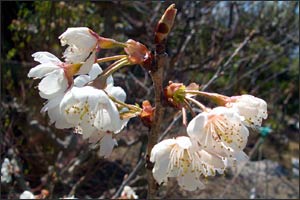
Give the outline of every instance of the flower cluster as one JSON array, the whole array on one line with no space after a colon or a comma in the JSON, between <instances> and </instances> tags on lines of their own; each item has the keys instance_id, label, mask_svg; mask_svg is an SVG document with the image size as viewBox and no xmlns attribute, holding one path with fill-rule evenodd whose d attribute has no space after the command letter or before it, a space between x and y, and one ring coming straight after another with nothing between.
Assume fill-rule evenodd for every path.
<instances>
[{"instance_id":1,"label":"flower cluster","mask_svg":"<svg viewBox=\"0 0 300 200\"><path fill-rule=\"evenodd\" d=\"M138 195L136 195L135 191L130 186L126 185L125 185L122 192L121 191L121 196L117 199L139 199Z\"/></svg>"},{"instance_id":2,"label":"flower cluster","mask_svg":"<svg viewBox=\"0 0 300 200\"><path fill-rule=\"evenodd\" d=\"M249 133L248 128L252 127L261 126L262 120L267 118L267 105L265 101L256 97L249 95L245 95L230 97L214 93L208 93L195 90L195 84L186 87L182 84L169 82L171 84L164 89L169 102L176 108L191 108L190 102L199 106L203 111L192 119L187 126L187 133L188 137L184 136L177 137L176 139L168 139L156 144L152 150L150 161L155 163L153 170L154 177L159 184L167 180L168 177L177 177L178 182L184 189L192 191L198 188L203 188L203 183L199 180L200 176L214 176L217 172L222 174L226 167L235 165L248 159L247 155L242 151L246 146ZM209 98L220 105L212 109L206 107L201 103L192 97L196 95L200 95Z\"/></svg>"},{"instance_id":3,"label":"flower cluster","mask_svg":"<svg viewBox=\"0 0 300 200\"><path fill-rule=\"evenodd\" d=\"M145 125L152 128L159 109L151 106L150 102L146 100L142 103L142 108L137 105L130 105L125 103L126 93L121 87L115 86L112 74L123 66L134 65L139 65L151 71L153 56L149 50L142 44L131 39L124 43L100 36L88 28L84 27L68 28L59 38L62 46L68 45L63 54L64 62L49 52L37 52L32 55L35 61L41 63L29 71L28 76L37 79L42 79L38 85L39 95L47 101L40 112L47 113L51 124L60 129L72 128L85 139L92 143L100 144L100 156L108 157L117 143L114 138L127 124L130 118L138 116ZM255 128L261 126L262 120L267 118L267 105L265 101L250 95L245 95L229 97L215 93L201 92L198 85L194 83L187 86L181 83L174 83L170 81L168 86L164 90L164 95L169 104L175 108L181 110L183 118L183 123L186 127L187 136L180 136L176 138L163 140L154 146L151 152L150 161L154 163L153 176L159 184L167 181L169 177L176 177L180 186L191 191L204 187L200 177L215 176L217 172L221 175L228 166L233 166L249 159L243 151L247 144L249 132L248 128ZM161 31L156 37L156 42L163 41L173 25L173 18L176 12L170 8L157 29ZM97 52L103 49L117 48L121 46L126 54L102 58L97 58ZM196 99L196 95L207 98L219 106L212 108L208 108ZM121 196L123 198L139 198L130 187L126 186ZM6 159L1 171L7 182L11 181L8 172L5 168L8 164ZM103 70L98 63L115 61ZM188 124L186 111L191 111L193 118ZM192 105L198 106L201 112L196 115Z\"/></svg>"},{"instance_id":4,"label":"flower cluster","mask_svg":"<svg viewBox=\"0 0 300 200\"><path fill-rule=\"evenodd\" d=\"M20 196L19 198L22 199L35 199L35 196L32 192L25 190Z\"/></svg>"},{"instance_id":5,"label":"flower cluster","mask_svg":"<svg viewBox=\"0 0 300 200\"><path fill-rule=\"evenodd\" d=\"M12 180L12 175L17 174L20 170L18 166L17 162L14 158L10 160L7 158L5 158L2 164L1 169L1 183L10 183Z\"/></svg>"},{"instance_id":6,"label":"flower cluster","mask_svg":"<svg viewBox=\"0 0 300 200\"><path fill-rule=\"evenodd\" d=\"M50 119L50 124L54 123L56 128L62 129L67 128L74 128L76 133L80 134L91 142L100 144L100 155L106 157L110 155L116 143L113 135L118 133L126 126L128 119L121 119L122 112L131 112L125 103L126 95L125 91L120 87L114 85L113 79L111 74L120 68L126 65L142 64L150 62L151 54L144 45L133 40L129 40L125 43L118 42L112 39L101 37L93 31L85 27L69 28L62 34L59 37L62 46L68 45L63 54L64 61L62 61L52 54L48 52L37 52L32 55L35 61L41 63L29 71L28 76L37 79L41 79L38 87L40 96L48 101L40 111L44 113L47 112ZM117 47L122 47L127 54L97 59L96 54L100 49L107 49ZM98 63L110 61L116 61L103 71ZM137 112L137 107L133 112Z\"/></svg>"}]
</instances>

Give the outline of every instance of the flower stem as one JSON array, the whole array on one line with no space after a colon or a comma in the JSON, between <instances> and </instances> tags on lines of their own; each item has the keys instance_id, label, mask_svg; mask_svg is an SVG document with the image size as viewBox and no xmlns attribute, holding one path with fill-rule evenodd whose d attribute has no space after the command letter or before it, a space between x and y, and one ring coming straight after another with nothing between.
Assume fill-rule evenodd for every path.
<instances>
[{"instance_id":1,"label":"flower stem","mask_svg":"<svg viewBox=\"0 0 300 200\"><path fill-rule=\"evenodd\" d=\"M108 57L97 59L96 63L101 63L110 61L117 60L127 57L127 55L118 55L114 56Z\"/></svg>"},{"instance_id":2,"label":"flower stem","mask_svg":"<svg viewBox=\"0 0 300 200\"><path fill-rule=\"evenodd\" d=\"M192 116L193 117L197 116L196 115L191 106L187 99L184 99L184 103L185 103L187 109L191 112Z\"/></svg>"},{"instance_id":3,"label":"flower stem","mask_svg":"<svg viewBox=\"0 0 300 200\"><path fill-rule=\"evenodd\" d=\"M112 74L119 69L124 66L132 64L128 61L127 57L128 56L124 57L118 60L105 69L102 73L101 76L103 76L107 77Z\"/></svg>"},{"instance_id":4,"label":"flower stem","mask_svg":"<svg viewBox=\"0 0 300 200\"><path fill-rule=\"evenodd\" d=\"M136 106L127 104L123 102L118 100L114 97L110 95L107 96L114 102L118 104L127 108L136 112L142 112L142 109Z\"/></svg>"},{"instance_id":5,"label":"flower stem","mask_svg":"<svg viewBox=\"0 0 300 200\"><path fill-rule=\"evenodd\" d=\"M186 97L184 98L192 102L200 108L200 109L204 111L208 111L208 110L203 104L196 100L190 97Z\"/></svg>"},{"instance_id":6,"label":"flower stem","mask_svg":"<svg viewBox=\"0 0 300 200\"><path fill-rule=\"evenodd\" d=\"M183 106L182 109L182 122L185 127L187 126L187 119L186 110Z\"/></svg>"},{"instance_id":7,"label":"flower stem","mask_svg":"<svg viewBox=\"0 0 300 200\"><path fill-rule=\"evenodd\" d=\"M126 48L127 46L127 44L125 43L116 41L116 44L120 46L121 47L122 47Z\"/></svg>"},{"instance_id":8,"label":"flower stem","mask_svg":"<svg viewBox=\"0 0 300 200\"><path fill-rule=\"evenodd\" d=\"M100 37L99 38L98 44L101 49L110 49L118 47L123 47L123 48L127 47L127 44L122 42L119 42L115 40L110 38Z\"/></svg>"},{"instance_id":9,"label":"flower stem","mask_svg":"<svg viewBox=\"0 0 300 200\"><path fill-rule=\"evenodd\" d=\"M229 97L227 97L227 96L216 93L212 93L206 92L195 90L185 90L185 93L189 94L193 94L202 96L208 98L216 103L220 105L225 105L228 101Z\"/></svg>"}]
</instances>

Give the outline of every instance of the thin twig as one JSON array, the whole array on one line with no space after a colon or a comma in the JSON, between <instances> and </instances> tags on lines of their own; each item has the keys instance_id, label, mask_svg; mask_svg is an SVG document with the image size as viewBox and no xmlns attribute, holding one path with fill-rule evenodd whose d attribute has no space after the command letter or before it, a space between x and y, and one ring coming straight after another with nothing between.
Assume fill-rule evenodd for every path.
<instances>
[{"instance_id":1,"label":"thin twig","mask_svg":"<svg viewBox=\"0 0 300 200\"><path fill-rule=\"evenodd\" d=\"M222 71L227 69L229 64L230 64L232 60L240 51L243 47L245 47L252 38L256 32L253 30L238 47L229 58L225 63L224 65L220 65L215 73L212 77L201 89L203 91L205 91L210 85L213 82L217 79Z\"/></svg>"},{"instance_id":2,"label":"thin twig","mask_svg":"<svg viewBox=\"0 0 300 200\"><path fill-rule=\"evenodd\" d=\"M67 147L70 141L68 136L65 141L61 140L60 138L56 137L55 133L51 131L52 130L48 127L46 127L42 125L36 120L31 120L29 123L31 127L39 131L41 131L47 133L48 136L55 141L58 146L63 149Z\"/></svg>"},{"instance_id":3,"label":"thin twig","mask_svg":"<svg viewBox=\"0 0 300 200\"><path fill-rule=\"evenodd\" d=\"M133 73L129 71L130 72L128 72L130 77L139 85L145 90L147 94L146 95L147 97L150 93L150 89L143 83L137 78L135 77Z\"/></svg>"},{"instance_id":4,"label":"thin twig","mask_svg":"<svg viewBox=\"0 0 300 200\"><path fill-rule=\"evenodd\" d=\"M121 193L124 187L135 177L138 172L142 167L145 163L145 160L142 158L140 158L140 159L136 166L135 167L125 180L124 179L121 185L117 191L113 196L112 199L115 199L120 196Z\"/></svg>"},{"instance_id":5,"label":"thin twig","mask_svg":"<svg viewBox=\"0 0 300 200\"><path fill-rule=\"evenodd\" d=\"M165 135L166 136L173 126L178 120L182 115L181 111L178 111L175 115L173 119L173 120L165 130L160 136L158 140L158 142L159 142L164 139Z\"/></svg>"}]
</instances>

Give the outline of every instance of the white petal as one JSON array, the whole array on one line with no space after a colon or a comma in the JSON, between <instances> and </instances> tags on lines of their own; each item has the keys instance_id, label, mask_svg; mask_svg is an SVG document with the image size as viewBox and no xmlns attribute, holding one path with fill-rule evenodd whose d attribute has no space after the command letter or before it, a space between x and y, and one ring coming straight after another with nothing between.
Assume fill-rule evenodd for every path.
<instances>
[{"instance_id":1,"label":"white petal","mask_svg":"<svg viewBox=\"0 0 300 200\"><path fill-rule=\"evenodd\" d=\"M42 107L41 111L42 113L47 111L49 109L53 108L57 106L59 106L59 105L62 100L64 96L63 93L62 95L58 95L58 96L52 99L48 100L48 102Z\"/></svg>"},{"instance_id":2,"label":"white petal","mask_svg":"<svg viewBox=\"0 0 300 200\"><path fill-rule=\"evenodd\" d=\"M164 140L158 143L152 148L151 152L150 161L152 162L156 162L154 161L158 160L161 155L162 154L166 151L170 151L172 147L171 146L175 144L176 144L176 140L174 139L168 139Z\"/></svg>"},{"instance_id":3,"label":"white petal","mask_svg":"<svg viewBox=\"0 0 300 200\"><path fill-rule=\"evenodd\" d=\"M64 75L64 71L62 70L57 70L53 72L44 77L41 82L40 82L38 87L40 91L40 95L42 98L46 98L48 99L53 98L59 94L65 92L68 86L68 82Z\"/></svg>"},{"instance_id":4,"label":"white petal","mask_svg":"<svg viewBox=\"0 0 300 200\"><path fill-rule=\"evenodd\" d=\"M112 101L108 99L109 101L107 104L99 103L99 109L97 113L96 112L96 116L94 124L100 131L110 131L115 132L120 130L123 125L123 124L120 118L119 113L115 105Z\"/></svg>"},{"instance_id":5,"label":"white petal","mask_svg":"<svg viewBox=\"0 0 300 200\"><path fill-rule=\"evenodd\" d=\"M106 81L107 87L110 87L114 85L114 81L112 76L109 76Z\"/></svg>"},{"instance_id":6,"label":"white petal","mask_svg":"<svg viewBox=\"0 0 300 200\"><path fill-rule=\"evenodd\" d=\"M130 186L126 185L123 190L121 194L121 197L119 198L130 199L137 199L139 198L138 195L137 196L135 192Z\"/></svg>"},{"instance_id":7,"label":"white petal","mask_svg":"<svg viewBox=\"0 0 300 200\"><path fill-rule=\"evenodd\" d=\"M83 110L85 102L82 102L74 98L73 94L72 92L68 92L65 96L60 105L60 112L63 113L68 123L73 124L75 128L77 126L78 126L81 121L81 117L88 113L81 114L83 113ZM80 126L79 129L80 130L81 130Z\"/></svg>"},{"instance_id":8,"label":"white petal","mask_svg":"<svg viewBox=\"0 0 300 200\"><path fill-rule=\"evenodd\" d=\"M235 112L231 109L226 107L221 106L217 106L219 107L216 107L209 112L210 114L214 114L219 115L226 114L227 116L234 113Z\"/></svg>"},{"instance_id":9,"label":"white petal","mask_svg":"<svg viewBox=\"0 0 300 200\"><path fill-rule=\"evenodd\" d=\"M29 191L25 191L20 195L20 199L35 199L35 198L34 194Z\"/></svg>"},{"instance_id":10,"label":"white petal","mask_svg":"<svg viewBox=\"0 0 300 200\"><path fill-rule=\"evenodd\" d=\"M150 159L151 162L154 162L154 166L152 171L155 179L159 184L167 179L168 173L168 169L170 161L170 153L172 149L172 145L176 144L176 143L175 139L166 139L168 140L164 140L155 145L152 149Z\"/></svg>"},{"instance_id":11,"label":"white petal","mask_svg":"<svg viewBox=\"0 0 300 200\"><path fill-rule=\"evenodd\" d=\"M126 99L126 94L124 90L122 88L117 86L118 87L113 86L111 87L107 87L105 90L108 94L114 97L118 100L124 102Z\"/></svg>"},{"instance_id":12,"label":"white petal","mask_svg":"<svg viewBox=\"0 0 300 200\"><path fill-rule=\"evenodd\" d=\"M98 101L99 102L108 103L109 99L107 95L103 91L90 86L87 86L79 88L77 87L72 88L72 93L75 99L82 101L88 100L90 104L96 105Z\"/></svg>"},{"instance_id":13,"label":"white petal","mask_svg":"<svg viewBox=\"0 0 300 200\"><path fill-rule=\"evenodd\" d=\"M180 145L178 146L184 149L189 149L192 145L190 138L185 136L179 136L181 137L177 137L176 140L177 145Z\"/></svg>"},{"instance_id":14,"label":"white petal","mask_svg":"<svg viewBox=\"0 0 300 200\"><path fill-rule=\"evenodd\" d=\"M124 120L120 120L120 122L121 126L120 126L119 130L115 130L114 133L116 134L123 130L124 126L125 128L127 124L129 120L130 119L122 119Z\"/></svg>"},{"instance_id":15,"label":"white petal","mask_svg":"<svg viewBox=\"0 0 300 200\"><path fill-rule=\"evenodd\" d=\"M86 85L86 84L90 82L90 77L87 75L81 75L77 77L74 79L74 86L78 87L82 87Z\"/></svg>"},{"instance_id":16,"label":"white petal","mask_svg":"<svg viewBox=\"0 0 300 200\"><path fill-rule=\"evenodd\" d=\"M169 158L170 152L170 151L168 148L169 151L166 150L162 152L158 152L160 153L155 156L160 159L156 159L155 164L152 171L153 172L153 176L158 183L159 184L160 184L164 181L166 181L167 177L168 168L170 161L170 156Z\"/></svg>"},{"instance_id":17,"label":"white petal","mask_svg":"<svg viewBox=\"0 0 300 200\"><path fill-rule=\"evenodd\" d=\"M194 175L196 174L189 172L184 175L185 176L180 176L177 178L178 182L179 185L184 189L189 191L193 191L197 189L197 188L202 189L204 189L205 186L204 185L199 179L200 178Z\"/></svg>"},{"instance_id":18,"label":"white petal","mask_svg":"<svg viewBox=\"0 0 300 200\"><path fill-rule=\"evenodd\" d=\"M69 45L71 46L67 47L63 54L63 57L67 63L78 63L86 61L86 60L89 56L91 52L91 50L87 51L81 50L83 49L79 49L75 46L73 45Z\"/></svg>"},{"instance_id":19,"label":"white petal","mask_svg":"<svg viewBox=\"0 0 300 200\"><path fill-rule=\"evenodd\" d=\"M75 78L74 81L74 85L78 87L82 87L88 83L96 78L97 78L98 75L102 73L102 70L100 66L98 65L100 64L94 63L89 73L87 74L89 75L81 75Z\"/></svg>"},{"instance_id":20,"label":"white petal","mask_svg":"<svg viewBox=\"0 0 300 200\"><path fill-rule=\"evenodd\" d=\"M40 64L35 67L31 69L30 70L28 74L28 77L41 78L49 73L54 71L55 70L60 69L60 67L52 63L42 63L44 64Z\"/></svg>"},{"instance_id":21,"label":"white petal","mask_svg":"<svg viewBox=\"0 0 300 200\"><path fill-rule=\"evenodd\" d=\"M233 152L233 156L232 157L228 157L225 159L225 163L226 167L239 165L248 161L249 159L249 157L242 151L235 151L237 152Z\"/></svg>"},{"instance_id":22,"label":"white petal","mask_svg":"<svg viewBox=\"0 0 300 200\"><path fill-rule=\"evenodd\" d=\"M56 97L52 99L51 99L45 104L41 110L41 112L45 112L48 111L48 115L50 119L50 124L55 123L55 127L59 129L68 128L74 127L73 126L73 125L68 123L65 118L64 114L62 113L61 112L60 108L60 104L64 96L65 95L60 95Z\"/></svg>"},{"instance_id":23,"label":"white petal","mask_svg":"<svg viewBox=\"0 0 300 200\"><path fill-rule=\"evenodd\" d=\"M72 28L68 28L63 34L59 36L59 38L61 41L62 46L66 45L67 44L73 44L77 46L79 47L77 48L90 48L96 45L97 41L97 38L91 34L90 29L86 27L76 27Z\"/></svg>"},{"instance_id":24,"label":"white petal","mask_svg":"<svg viewBox=\"0 0 300 200\"><path fill-rule=\"evenodd\" d=\"M115 147L116 141L112 138L112 134L108 133L107 132L101 140L100 143L100 156L104 156L104 158L107 158L111 155L114 145Z\"/></svg>"},{"instance_id":25,"label":"white petal","mask_svg":"<svg viewBox=\"0 0 300 200\"><path fill-rule=\"evenodd\" d=\"M60 112L59 106L56 106L56 107L48 109L48 115L50 119L50 124L54 123L55 121L55 127L59 129L69 128L74 127L74 125L67 122L67 120L66 120L64 115Z\"/></svg>"},{"instance_id":26,"label":"white petal","mask_svg":"<svg viewBox=\"0 0 300 200\"><path fill-rule=\"evenodd\" d=\"M199 137L199 135L204 134L204 126L207 120L207 114L205 113L200 113L202 114L198 114L195 118L192 119L188 125L187 130L188 135L191 137Z\"/></svg>"},{"instance_id":27,"label":"white petal","mask_svg":"<svg viewBox=\"0 0 300 200\"><path fill-rule=\"evenodd\" d=\"M91 55L88 55L84 58L85 59L80 61L85 63L80 67L80 68L78 72L75 74L86 74L90 72L93 65L95 61L96 55L96 53L94 52L92 52Z\"/></svg>"},{"instance_id":28,"label":"white petal","mask_svg":"<svg viewBox=\"0 0 300 200\"><path fill-rule=\"evenodd\" d=\"M86 139L92 136L95 133L99 131L93 126L93 122L90 118L89 114L87 113L83 113L85 114L81 114L80 122L80 126L82 133L83 139Z\"/></svg>"},{"instance_id":29,"label":"white petal","mask_svg":"<svg viewBox=\"0 0 300 200\"><path fill-rule=\"evenodd\" d=\"M242 151L238 151L234 153L234 157L236 160L238 164L245 162L247 162L249 159L250 158L246 155L248 154L246 154Z\"/></svg>"},{"instance_id":30,"label":"white petal","mask_svg":"<svg viewBox=\"0 0 300 200\"><path fill-rule=\"evenodd\" d=\"M213 141L212 135L208 133L205 129L205 125L207 121L208 115L206 112L199 113L196 117L192 119L188 125L187 129L187 133L191 138L194 142L198 142L201 146L210 147L215 146L216 141L214 139Z\"/></svg>"},{"instance_id":31,"label":"white petal","mask_svg":"<svg viewBox=\"0 0 300 200\"><path fill-rule=\"evenodd\" d=\"M91 80L95 80L93 79L97 78L97 76L101 74L103 71L99 64L98 63L94 63L96 64L93 64L91 69L89 73L88 73L89 75Z\"/></svg>"},{"instance_id":32,"label":"white petal","mask_svg":"<svg viewBox=\"0 0 300 200\"><path fill-rule=\"evenodd\" d=\"M215 155L204 150L202 150L198 153L200 153L202 162L203 162L214 167L215 168L225 168L224 163L221 157Z\"/></svg>"},{"instance_id":33,"label":"white petal","mask_svg":"<svg viewBox=\"0 0 300 200\"><path fill-rule=\"evenodd\" d=\"M62 63L56 56L48 52L42 51L41 52L37 52L33 54L32 53L32 57L33 57L35 61L42 63L50 63L48 62L56 64Z\"/></svg>"}]
</instances>

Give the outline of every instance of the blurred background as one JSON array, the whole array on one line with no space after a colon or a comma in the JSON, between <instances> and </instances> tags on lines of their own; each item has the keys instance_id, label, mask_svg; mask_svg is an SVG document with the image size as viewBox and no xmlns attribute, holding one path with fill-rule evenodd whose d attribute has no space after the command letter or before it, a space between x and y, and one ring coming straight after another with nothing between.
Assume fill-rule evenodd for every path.
<instances>
[{"instance_id":1,"label":"blurred background","mask_svg":"<svg viewBox=\"0 0 300 200\"><path fill-rule=\"evenodd\" d=\"M49 124L48 116L40 113L44 100L40 98L36 87L39 81L27 78L28 71L39 63L34 62L31 56L36 51L48 51L61 58L63 50L57 37L69 27L87 26L102 36L125 42L130 38L139 41L153 51L154 28L161 15L171 3L175 3L178 11L174 26L167 42L167 52L170 59L165 75L165 86L169 80L186 84L197 82L205 91L221 93L230 96L248 93L263 99L268 103L268 119L264 121L262 128L257 131L251 131L245 152L249 155L251 161L235 169L228 169L225 175L219 175L202 181L206 183L206 189L189 192L181 190L173 179L161 187L158 195L163 198L299 198L299 2L254 2L174 1L156 2L129 1L95 2L60 1L10 2L1 2L1 167L6 157L9 161L9 169L5 177L1 175L1 199L16 199L26 189L35 194L46 194L47 198L59 198L74 195L78 198L110 198L119 196L116 192L124 181L135 168L137 174L127 182L141 199L146 197L147 183L144 166L134 168L143 157L146 149L148 128L144 126L139 119L131 119L126 128L117 136L118 146L113 152L110 158L104 159L98 156L98 148L89 144L71 130L60 130ZM114 74L115 85L122 86L127 93L127 103L140 103L147 98L153 104L154 97L152 83L147 71L138 66L133 66L121 70ZM162 128L162 133L168 138L186 134L181 118L177 116L174 109L168 108ZM122 49L100 51L98 57L113 55L122 53ZM102 68L109 66L103 63Z\"/></svg>"}]
</instances>

